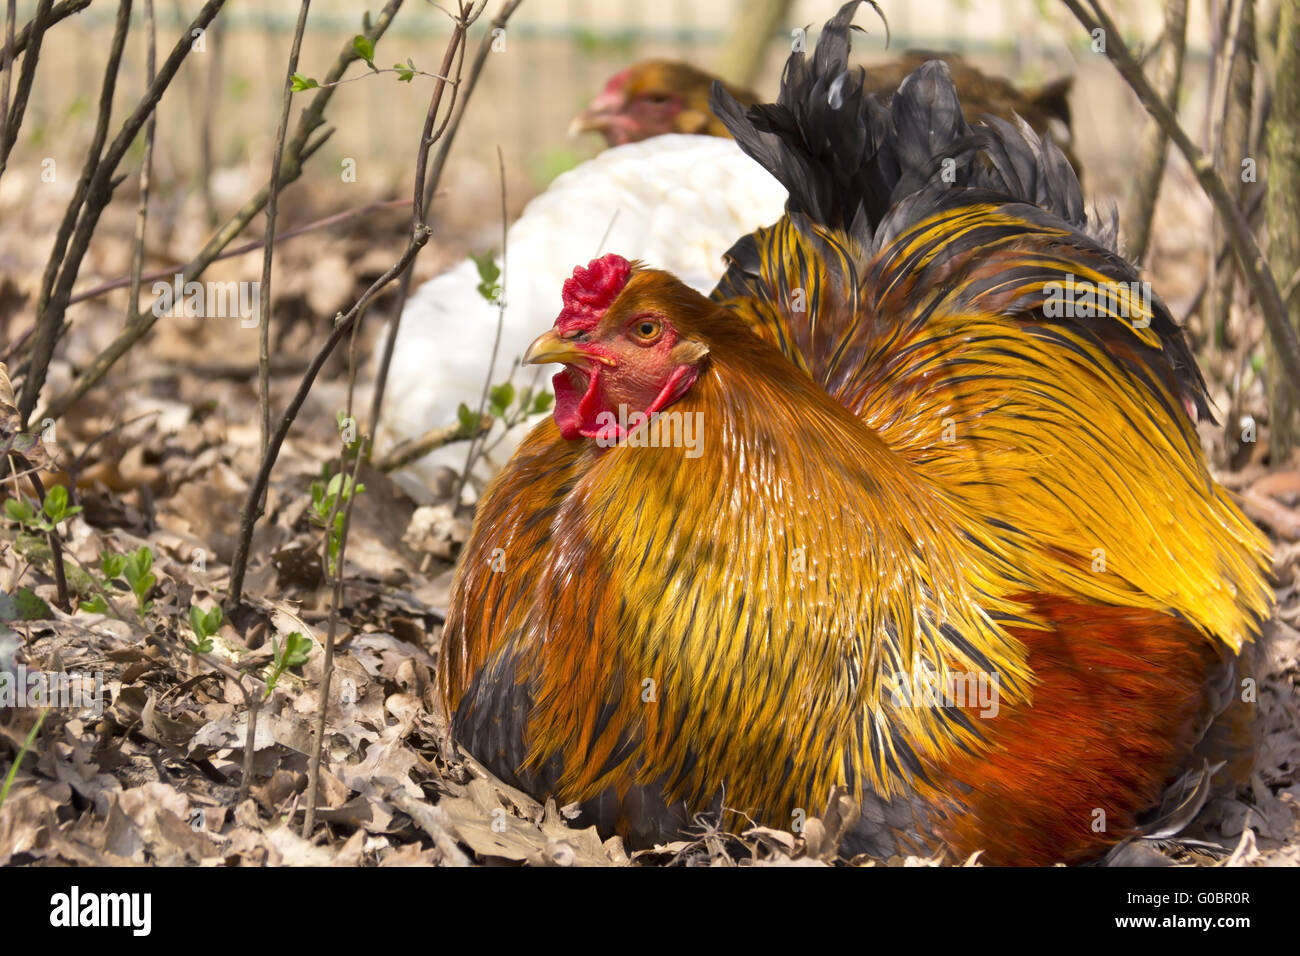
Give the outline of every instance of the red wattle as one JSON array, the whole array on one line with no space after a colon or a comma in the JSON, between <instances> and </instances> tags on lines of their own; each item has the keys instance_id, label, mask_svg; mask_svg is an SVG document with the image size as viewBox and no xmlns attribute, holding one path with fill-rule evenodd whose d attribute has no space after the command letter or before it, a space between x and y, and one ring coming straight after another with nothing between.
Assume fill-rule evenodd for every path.
<instances>
[{"instance_id":1,"label":"red wattle","mask_svg":"<svg viewBox=\"0 0 1300 956\"><path fill-rule=\"evenodd\" d=\"M590 372L568 366L553 377L552 383L556 398L554 418L565 440L573 440L583 436L595 437L597 430L595 419L599 410L597 401L598 381L598 372L594 370ZM580 392L579 386L574 383L573 377L587 375L587 383L585 391Z\"/></svg>"}]
</instances>

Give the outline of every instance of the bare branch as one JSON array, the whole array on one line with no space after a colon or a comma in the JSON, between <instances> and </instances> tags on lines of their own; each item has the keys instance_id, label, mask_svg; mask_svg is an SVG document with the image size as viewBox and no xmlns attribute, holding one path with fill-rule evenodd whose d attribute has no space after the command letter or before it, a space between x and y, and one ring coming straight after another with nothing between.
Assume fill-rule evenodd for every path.
<instances>
[{"instance_id":1,"label":"bare branch","mask_svg":"<svg viewBox=\"0 0 1300 956\"><path fill-rule=\"evenodd\" d=\"M501 254L501 270L497 301L498 313L496 330L488 370L483 383L478 410L479 421L483 418L499 352L500 341L503 329L506 301L504 292L507 278L507 241L508 225L504 161L499 144L497 148L499 166L502 245ZM458 480L452 500L452 508L460 507L463 490L475 462L476 450L481 451L482 446L477 435L473 435L470 439L464 468Z\"/></svg>"},{"instance_id":2,"label":"bare branch","mask_svg":"<svg viewBox=\"0 0 1300 956\"><path fill-rule=\"evenodd\" d=\"M1265 259L1245 219L1209 160L1191 141L1171 109L1153 90L1126 46L1118 29L1098 0L1092 0L1093 14L1088 13L1078 0L1062 0L1089 32L1099 29L1104 30L1107 54L1153 118L1163 127L1185 157L1225 225L1242 269L1260 306L1272 341L1292 390L1300 389L1300 339L1288 321L1277 285Z\"/></svg>"},{"instance_id":3,"label":"bare branch","mask_svg":"<svg viewBox=\"0 0 1300 956\"><path fill-rule=\"evenodd\" d=\"M63 325L63 318L72 287L100 216L112 197L114 174L124 155L154 109L192 48L191 33L207 26L224 5L225 0L208 0L175 46L137 107L124 123L95 169L85 193L85 206L79 218L52 293L45 302L38 304L36 334L19 408L22 421L26 423L38 399L48 366ZM123 0L122 6L129 6L129 0Z\"/></svg>"},{"instance_id":4,"label":"bare branch","mask_svg":"<svg viewBox=\"0 0 1300 956\"><path fill-rule=\"evenodd\" d=\"M61 0L50 7L42 29L48 29L66 18L87 8L93 0ZM13 37L6 41L6 50L0 55L15 58L23 53L29 44L36 26L34 20L26 25Z\"/></svg>"},{"instance_id":5,"label":"bare branch","mask_svg":"<svg viewBox=\"0 0 1300 956\"><path fill-rule=\"evenodd\" d=\"M266 226L258 310L259 324L259 430L261 451L264 456L269 443L270 421L269 329L272 315L271 295L272 265L280 177L293 91L293 76L297 71L299 54L311 0L302 0L300 7L287 66L282 97L282 105L273 155L266 216Z\"/></svg>"},{"instance_id":6,"label":"bare branch","mask_svg":"<svg viewBox=\"0 0 1300 956\"><path fill-rule=\"evenodd\" d=\"M386 473L400 469L422 458L430 452L451 442L484 434L490 429L495 420L492 416L485 415L481 419L474 435L466 435L462 426L458 423L431 428L418 438L401 442L382 457L373 461L375 468Z\"/></svg>"},{"instance_id":7,"label":"bare branch","mask_svg":"<svg viewBox=\"0 0 1300 956\"><path fill-rule=\"evenodd\" d=\"M466 108L492 47L493 31L504 27L523 0L506 0L480 43L468 77L453 89L452 109L447 120L439 131L439 147L432 163L424 208L428 208L434 185L439 182ZM377 428L393 352L412 278L412 272L408 271L402 277L393 314L389 324L377 371L370 413L370 428L373 433ZM460 77L460 64L456 75Z\"/></svg>"},{"instance_id":8,"label":"bare branch","mask_svg":"<svg viewBox=\"0 0 1300 956\"><path fill-rule=\"evenodd\" d=\"M0 58L0 105L0 144L4 144L6 140L11 84L14 38L16 18L16 0L6 0L5 45Z\"/></svg>"},{"instance_id":9,"label":"bare branch","mask_svg":"<svg viewBox=\"0 0 1300 956\"><path fill-rule=\"evenodd\" d=\"M1122 220L1126 251L1136 263L1146 259L1152 222L1161 184L1163 180L1168 152L1168 136L1159 123L1149 125L1143 136L1136 168L1126 198ZM1154 70L1154 80L1165 102L1176 102L1181 88L1186 35L1187 0L1168 0L1165 7L1164 42Z\"/></svg>"},{"instance_id":10,"label":"bare branch","mask_svg":"<svg viewBox=\"0 0 1300 956\"><path fill-rule=\"evenodd\" d=\"M0 177L5 172L9 155L16 140L29 97L45 31L51 23L51 0L39 0L33 19L23 32L26 38L23 65L13 103L7 106L5 133L0 143ZM7 48L13 45L16 49L16 44L7 44Z\"/></svg>"},{"instance_id":11,"label":"bare branch","mask_svg":"<svg viewBox=\"0 0 1300 956\"><path fill-rule=\"evenodd\" d=\"M304 839L309 838L314 827L318 799L320 770L338 624L338 613L341 602L345 553L352 512L356 497L357 480L367 441L363 436L355 458L351 478L352 493L347 496L337 555L335 559L332 590L323 660L321 684L312 753L309 760L307 802L302 833ZM331 520L325 531L327 540L330 533ZM344 495L341 487L340 498Z\"/></svg>"},{"instance_id":12,"label":"bare branch","mask_svg":"<svg viewBox=\"0 0 1300 956\"><path fill-rule=\"evenodd\" d=\"M57 419L84 397L128 350L153 327L159 317L149 308L137 316L90 364L65 392L53 398L43 415ZM294 138L287 147L280 185L281 190L300 176L303 164L324 144L333 130L327 130L314 140L309 140L313 133L324 124L323 113L334 92L332 87L320 90L300 117ZM182 280L188 282L198 277L265 206L269 196L269 186L263 188L240 208L209 240L192 261L181 270ZM367 35L373 44L388 29L403 0L389 0ZM333 78L341 76L358 57L349 40L327 76Z\"/></svg>"},{"instance_id":13,"label":"bare branch","mask_svg":"<svg viewBox=\"0 0 1300 956\"><path fill-rule=\"evenodd\" d=\"M374 201L355 208L337 213L276 234L274 241L277 245L289 239L351 220L377 210L392 209L410 205L410 199ZM112 291L129 286L132 281L131 275L104 282L76 294L69 299L70 305L98 297ZM222 252L212 258L212 262L240 256L264 248L265 242L264 238L253 240ZM169 267L152 271L141 276L142 283L173 278L177 267Z\"/></svg>"},{"instance_id":14,"label":"bare branch","mask_svg":"<svg viewBox=\"0 0 1300 956\"><path fill-rule=\"evenodd\" d=\"M134 248L127 308L127 322L133 319L137 309L142 278L145 238L153 152L156 126L156 113L151 113L145 127L144 155L142 161L139 184L139 197L135 227ZM153 0L145 0L146 50L146 84L152 84L156 76L156 30Z\"/></svg>"},{"instance_id":15,"label":"bare branch","mask_svg":"<svg viewBox=\"0 0 1300 956\"><path fill-rule=\"evenodd\" d=\"M280 448L320 369L342 337L349 332L374 297L405 270L428 240L432 232L417 214L412 224L412 234L405 250L397 262L367 290L345 315L336 318L334 328L325 344L314 358L282 418L241 511L239 536L231 567L228 606L233 610L242 601L242 590L254 525L260 516L260 505ZM429 134L433 122L427 118L418 146L416 164L416 184L413 203L422 203L426 181L419 172L427 166L429 150L434 141ZM482 9L482 3L475 7L463 4L450 43L463 42L463 36ZM493 25L500 24L518 5L521 0L507 0ZM435 165L435 175L426 188L435 190L441 168ZM447 84L437 84L431 98L440 97ZM461 99L462 109L468 95L467 90Z\"/></svg>"}]
</instances>

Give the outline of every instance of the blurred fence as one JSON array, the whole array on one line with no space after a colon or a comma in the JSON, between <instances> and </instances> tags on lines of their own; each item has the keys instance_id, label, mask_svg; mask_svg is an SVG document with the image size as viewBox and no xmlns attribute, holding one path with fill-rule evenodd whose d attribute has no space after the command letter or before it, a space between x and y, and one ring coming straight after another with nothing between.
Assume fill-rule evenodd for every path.
<instances>
[{"instance_id":1,"label":"blurred fence","mask_svg":"<svg viewBox=\"0 0 1300 956\"><path fill-rule=\"evenodd\" d=\"M733 19L747 15L745 0L526 0L510 24L505 51L488 65L454 153L447 181L464 193L495 204L495 149L500 144L510 173L512 207L564 169L597 151L595 139L567 140L567 122L614 71L645 55L681 57L706 67L714 63ZM216 205L225 212L247 197L251 171L263 177L279 110L280 84L298 5L297 0L230 1L199 55L192 55L161 105L154 169L161 194L207 181ZM1047 0L882 0L893 37L892 50L922 48L964 51L977 65L1032 84L1070 73L1086 84L1089 72L1112 82L1107 63L1079 52L1085 39L1062 5ZM89 139L116 2L96 0L88 9L55 27L42 55L29 110L4 190L12 194L30 187L30 173L46 156L77 170ZM339 182L338 170L345 159L356 160L356 201L404 192L431 81L420 77L408 84L387 75L364 78L340 88L326 115L337 131L306 174ZM410 58L422 69L436 70L450 25L446 13L426 0L408 0L376 51L379 66ZM315 0L299 64L303 74L321 76L379 0ZM117 118L134 103L144 85L143 31L132 30L117 87ZM199 0L156 0L160 60L199 6ZM1159 28L1159 4L1112 3L1139 35L1153 37ZM794 0L787 21L791 26L817 24L835 10L839 0ZM857 21L870 31L856 42L864 62L885 56L884 32L874 14L864 8ZM1110 126L1110 146L1126 138L1114 132L1115 112L1086 96L1075 96L1084 139L1092 119ZM774 94L788 44L778 35L771 44L759 90ZM19 2L19 24L31 17L35 3ZM1193 18L1192 48L1198 48L1199 23ZM1103 160L1126 162L1111 149ZM143 17L143 3L135 2L133 17Z\"/></svg>"}]
</instances>

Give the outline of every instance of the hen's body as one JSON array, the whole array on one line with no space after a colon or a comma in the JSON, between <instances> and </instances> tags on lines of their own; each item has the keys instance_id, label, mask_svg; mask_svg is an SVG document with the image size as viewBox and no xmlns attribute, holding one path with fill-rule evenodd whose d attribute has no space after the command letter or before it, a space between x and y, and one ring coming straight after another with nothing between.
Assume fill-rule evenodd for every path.
<instances>
[{"instance_id":1,"label":"hen's body","mask_svg":"<svg viewBox=\"0 0 1300 956\"><path fill-rule=\"evenodd\" d=\"M706 353L696 377L666 411L700 427L697 458L680 448L640 447L647 425L611 448L589 438L565 440L551 421L533 431L484 497L454 591L440 673L455 736L495 772L534 794L581 802L589 820L638 844L672 837L698 811L725 805L761 823L788 827L793 812L818 813L834 785L844 785L864 806L850 848L879 855L944 847L959 855L983 848L994 863L1086 860L1130 833L1183 769L1203 767L1198 745L1238 691L1231 669L1268 608L1264 540L1208 475L1187 410L1205 407L1202 382L1178 329L1159 301L1119 295L1094 316L1059 316L1053 286L1087 280L1115 289L1137 279L1133 269L1087 230L1076 180L1057 151L1009 125L971 131L941 65L923 67L883 108L846 64L851 3L827 26L813 59L791 58L779 103L748 112L720 100L717 109L742 146L791 190L788 216L740 242L711 304L655 272L635 270L610 314L653 310ZM925 686L952 689L949 699L916 699Z\"/></svg>"}]
</instances>

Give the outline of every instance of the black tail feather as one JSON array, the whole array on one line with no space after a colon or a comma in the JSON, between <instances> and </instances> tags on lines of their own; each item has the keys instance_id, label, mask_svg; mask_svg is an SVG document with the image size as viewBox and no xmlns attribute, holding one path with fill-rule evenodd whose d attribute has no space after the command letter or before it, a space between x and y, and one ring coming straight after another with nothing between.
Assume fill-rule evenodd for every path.
<instances>
[{"instance_id":1,"label":"black tail feather","mask_svg":"<svg viewBox=\"0 0 1300 956\"><path fill-rule=\"evenodd\" d=\"M812 57L796 51L786 62L778 103L745 108L715 83L710 104L742 149L785 185L790 195L788 209L824 226L846 232L866 248L872 245L878 225L900 201L928 186L981 188L1049 210L1080 230L1089 228L1077 175L1050 137L1041 139L1026 123L1018 127L994 117L972 127L965 119L949 69L943 61L929 61L910 74L893 94L867 92L865 70L849 66L849 31L860 0L850 0L824 27Z\"/></svg>"}]
</instances>

